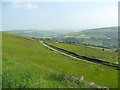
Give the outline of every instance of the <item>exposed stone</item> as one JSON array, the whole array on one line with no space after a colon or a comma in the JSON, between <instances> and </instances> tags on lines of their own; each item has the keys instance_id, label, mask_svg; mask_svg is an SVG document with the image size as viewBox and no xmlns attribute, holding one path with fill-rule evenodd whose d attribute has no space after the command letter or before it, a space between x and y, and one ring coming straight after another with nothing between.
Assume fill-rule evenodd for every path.
<instances>
[{"instance_id":1,"label":"exposed stone","mask_svg":"<svg viewBox=\"0 0 120 90\"><path fill-rule=\"evenodd\" d=\"M83 82L84 78L85 77L81 76L78 81L81 82Z\"/></svg>"},{"instance_id":2,"label":"exposed stone","mask_svg":"<svg viewBox=\"0 0 120 90\"><path fill-rule=\"evenodd\" d=\"M120 64L117 62L115 62L115 64Z\"/></svg>"},{"instance_id":3,"label":"exposed stone","mask_svg":"<svg viewBox=\"0 0 120 90\"><path fill-rule=\"evenodd\" d=\"M93 82L89 82L87 83L91 86L95 86L95 83Z\"/></svg>"}]
</instances>

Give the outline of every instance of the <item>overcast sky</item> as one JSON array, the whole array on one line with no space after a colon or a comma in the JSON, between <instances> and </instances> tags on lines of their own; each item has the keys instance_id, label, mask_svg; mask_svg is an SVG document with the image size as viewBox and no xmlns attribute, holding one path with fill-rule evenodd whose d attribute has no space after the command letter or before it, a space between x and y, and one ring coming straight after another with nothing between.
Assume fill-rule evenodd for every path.
<instances>
[{"instance_id":1,"label":"overcast sky","mask_svg":"<svg viewBox=\"0 0 120 90\"><path fill-rule=\"evenodd\" d=\"M93 28L102 27L117 26L118 24L118 2L114 0L115 1L110 2L107 0L103 2L23 2L19 0L20 1L6 2L2 2L2 7L0 6L2 9L2 13L0 13L0 18L2 21L2 30L6 30L25 29L37 29L44 30L61 29L71 29L78 28L82 29ZM1 24L0 26L1 28Z\"/></svg>"}]
</instances>

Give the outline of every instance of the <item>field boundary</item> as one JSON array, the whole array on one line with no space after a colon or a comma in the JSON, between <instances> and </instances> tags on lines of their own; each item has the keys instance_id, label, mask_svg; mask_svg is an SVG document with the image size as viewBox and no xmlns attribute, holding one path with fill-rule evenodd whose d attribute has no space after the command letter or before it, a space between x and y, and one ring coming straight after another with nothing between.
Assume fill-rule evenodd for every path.
<instances>
[{"instance_id":1,"label":"field boundary","mask_svg":"<svg viewBox=\"0 0 120 90\"><path fill-rule=\"evenodd\" d=\"M119 70L120 70L120 66L116 64L108 62L107 61L98 59L92 58L85 56L81 56L73 52L60 48L57 47L49 44L45 42L41 41L42 44L46 47L53 51L61 53L61 54L66 56L77 60L81 60L87 62L95 64L107 66L114 69Z\"/></svg>"}]
</instances>

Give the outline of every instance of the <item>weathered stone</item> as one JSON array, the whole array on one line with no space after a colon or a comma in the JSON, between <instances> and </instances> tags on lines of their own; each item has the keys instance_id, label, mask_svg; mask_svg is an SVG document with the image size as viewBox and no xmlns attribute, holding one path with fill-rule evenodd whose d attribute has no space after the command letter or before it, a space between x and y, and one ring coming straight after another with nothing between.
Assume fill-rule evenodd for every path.
<instances>
[{"instance_id":1,"label":"weathered stone","mask_svg":"<svg viewBox=\"0 0 120 90\"><path fill-rule=\"evenodd\" d=\"M115 62L115 64L120 64L117 62Z\"/></svg>"},{"instance_id":2,"label":"weathered stone","mask_svg":"<svg viewBox=\"0 0 120 90\"><path fill-rule=\"evenodd\" d=\"M83 82L84 78L85 77L81 76L78 81L81 82Z\"/></svg>"},{"instance_id":3,"label":"weathered stone","mask_svg":"<svg viewBox=\"0 0 120 90\"><path fill-rule=\"evenodd\" d=\"M89 82L87 83L91 86L95 86L95 83L93 82Z\"/></svg>"}]
</instances>

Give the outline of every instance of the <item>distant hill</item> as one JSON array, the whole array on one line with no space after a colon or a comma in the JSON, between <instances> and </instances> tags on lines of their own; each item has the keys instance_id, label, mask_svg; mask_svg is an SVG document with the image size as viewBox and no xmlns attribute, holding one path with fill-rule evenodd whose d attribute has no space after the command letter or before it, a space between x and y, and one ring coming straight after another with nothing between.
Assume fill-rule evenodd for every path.
<instances>
[{"instance_id":1,"label":"distant hill","mask_svg":"<svg viewBox=\"0 0 120 90\"><path fill-rule=\"evenodd\" d=\"M118 46L118 27L105 27L107 28L102 28L90 29L82 31L71 33L65 34L51 39L54 40L66 43L75 44L80 44L89 45L96 46L107 47L111 48L112 47L117 48Z\"/></svg>"},{"instance_id":2,"label":"distant hill","mask_svg":"<svg viewBox=\"0 0 120 90\"><path fill-rule=\"evenodd\" d=\"M118 36L118 28L116 27L109 27L105 28L102 28L90 29L79 32L71 33L67 35L70 36L68 35L72 36L76 36L80 38L84 38L88 37L91 38L89 37L102 38L107 38L105 37L111 38L115 38L115 40Z\"/></svg>"},{"instance_id":3,"label":"distant hill","mask_svg":"<svg viewBox=\"0 0 120 90\"><path fill-rule=\"evenodd\" d=\"M30 37L41 38L50 38L55 37L59 35L66 34L70 32L71 32L73 31L65 30L52 30L54 31L50 30L46 31L48 30L12 30L8 31L5 31L13 34L18 34L24 36Z\"/></svg>"},{"instance_id":4,"label":"distant hill","mask_svg":"<svg viewBox=\"0 0 120 90\"><path fill-rule=\"evenodd\" d=\"M49 40L48 39L52 41L62 42L72 44L84 45L93 46L102 47L113 48L117 48L118 46L118 27L116 26L117 27L112 27L98 28L85 30L81 31L73 30L58 30L48 31L32 30L19 30L7 31L7 32L21 35L29 37L32 37L45 39ZM78 32L75 32L76 31Z\"/></svg>"}]
</instances>

